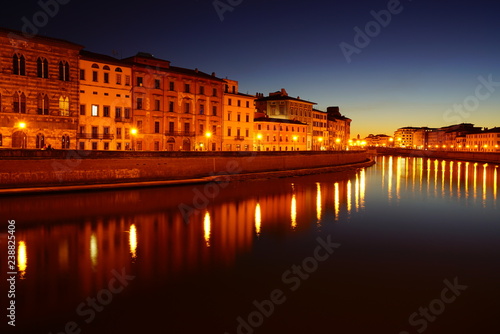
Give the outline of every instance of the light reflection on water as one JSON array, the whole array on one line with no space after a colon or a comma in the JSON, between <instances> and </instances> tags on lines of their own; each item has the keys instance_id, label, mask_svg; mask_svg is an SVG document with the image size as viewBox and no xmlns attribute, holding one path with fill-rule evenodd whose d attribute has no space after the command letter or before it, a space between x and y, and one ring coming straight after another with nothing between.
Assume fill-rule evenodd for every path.
<instances>
[{"instance_id":1,"label":"light reflection on water","mask_svg":"<svg viewBox=\"0 0 500 334\"><path fill-rule=\"evenodd\" d=\"M74 307L107 285L111 270L124 268L138 276L137 294L145 288L168 289L169 283L221 271L232 271L242 259L249 257L265 262L275 244L295 238L307 241L311 233L331 233L337 222L349 245L350 229L363 227L370 229L390 215L399 215L396 220L407 220L408 214L432 211L435 203L470 208L473 215L486 208L489 216L497 214L498 165L422 158L382 156L378 158L375 166L344 173L231 184L217 196L208 200L208 204L195 211L186 224L177 203L193 204L193 187L158 188L124 191L10 198L2 202L2 213L18 221L18 270L24 279L18 296L19 314L32 318L35 325L50 328L73 315ZM284 257L272 265L279 268L288 258ZM238 307L243 310L250 305L245 298ZM360 231L358 237L370 235ZM203 184L196 187L203 193ZM385 239L390 234L378 234ZM292 248L289 253L297 252L297 248ZM459 222L461 217L452 218ZM307 247L301 254L307 254Z\"/></svg>"}]
</instances>

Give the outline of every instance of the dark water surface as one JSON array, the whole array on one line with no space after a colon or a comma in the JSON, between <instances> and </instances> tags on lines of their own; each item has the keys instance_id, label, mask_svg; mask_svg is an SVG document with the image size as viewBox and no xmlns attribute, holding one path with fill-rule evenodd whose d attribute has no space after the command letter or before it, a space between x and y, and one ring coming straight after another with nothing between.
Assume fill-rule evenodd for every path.
<instances>
[{"instance_id":1,"label":"dark water surface","mask_svg":"<svg viewBox=\"0 0 500 334\"><path fill-rule=\"evenodd\" d=\"M1 226L0 247L7 250L7 219L15 219L17 244L16 323L14 333L395 333L500 333L500 222L498 192L498 166L421 158L379 157L375 166L350 172L224 184L4 198L0 199ZM2 328L6 328L7 286L2 279ZM7 255L0 259L3 277L7 276Z\"/></svg>"}]
</instances>

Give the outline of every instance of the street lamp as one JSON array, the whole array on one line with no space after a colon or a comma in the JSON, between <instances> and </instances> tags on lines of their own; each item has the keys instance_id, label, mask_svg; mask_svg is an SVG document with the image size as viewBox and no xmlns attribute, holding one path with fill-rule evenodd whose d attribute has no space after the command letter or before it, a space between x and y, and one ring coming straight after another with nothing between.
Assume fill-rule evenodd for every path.
<instances>
[{"instance_id":1,"label":"street lamp","mask_svg":"<svg viewBox=\"0 0 500 334\"><path fill-rule=\"evenodd\" d=\"M132 136L132 150L136 151L135 150L135 140L136 136L138 133L138 129L136 128L132 128L130 129L130 133Z\"/></svg>"},{"instance_id":2,"label":"street lamp","mask_svg":"<svg viewBox=\"0 0 500 334\"><path fill-rule=\"evenodd\" d=\"M319 137L318 139L319 145L319 150L323 149L322 148L323 137Z\"/></svg>"},{"instance_id":3,"label":"street lamp","mask_svg":"<svg viewBox=\"0 0 500 334\"><path fill-rule=\"evenodd\" d=\"M260 134L257 134L258 144L258 151L262 150L261 149L261 144L262 134L258 133Z\"/></svg>"},{"instance_id":4,"label":"street lamp","mask_svg":"<svg viewBox=\"0 0 500 334\"><path fill-rule=\"evenodd\" d=\"M298 139L298 136L293 136L293 139L292 137L294 144L294 152L296 149L296 143Z\"/></svg>"},{"instance_id":5,"label":"street lamp","mask_svg":"<svg viewBox=\"0 0 500 334\"><path fill-rule=\"evenodd\" d=\"M207 152L209 149L209 141L212 135L212 133L211 132L207 132L206 131L205 136L207 139Z\"/></svg>"},{"instance_id":6,"label":"street lamp","mask_svg":"<svg viewBox=\"0 0 500 334\"><path fill-rule=\"evenodd\" d=\"M25 135L23 132L22 147L24 149L25 149L27 145L26 141L27 139L26 133ZM28 126L27 125L26 123L21 121L21 122L18 123L17 126L19 129L24 129Z\"/></svg>"},{"instance_id":7,"label":"street lamp","mask_svg":"<svg viewBox=\"0 0 500 334\"><path fill-rule=\"evenodd\" d=\"M336 138L335 141L336 145L336 149L339 150L339 145L341 141L341 139L340 138Z\"/></svg>"}]
</instances>

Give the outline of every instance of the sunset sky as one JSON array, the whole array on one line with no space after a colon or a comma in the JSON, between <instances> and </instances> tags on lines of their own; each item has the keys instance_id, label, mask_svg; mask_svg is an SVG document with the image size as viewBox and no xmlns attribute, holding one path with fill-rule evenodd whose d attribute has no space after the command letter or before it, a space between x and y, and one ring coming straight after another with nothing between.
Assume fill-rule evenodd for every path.
<instances>
[{"instance_id":1,"label":"sunset sky","mask_svg":"<svg viewBox=\"0 0 500 334\"><path fill-rule=\"evenodd\" d=\"M170 60L174 66L197 68L207 73L215 72L218 77L239 80L242 93L270 92L285 88L289 95L316 102L318 110L337 105L343 114L353 119L351 131L352 136L382 133L391 134L399 127L408 126L438 127L465 122L484 127L500 126L500 3L496 1L435 1L425 0L383 1L373 0L347 1L225 0L179 0L127 2L84 0L59 0L63 5L53 6L56 0L40 1L9 2L9 9L0 13L0 26L21 30L38 21L37 34L65 39L85 46L87 50L125 58L140 51L152 53L155 57ZM39 3L47 3L50 13L45 15ZM349 57L344 56L341 45L351 51ZM365 34L367 27L369 41L359 36L359 31ZM215 9L214 3L232 10Z\"/></svg>"}]
</instances>

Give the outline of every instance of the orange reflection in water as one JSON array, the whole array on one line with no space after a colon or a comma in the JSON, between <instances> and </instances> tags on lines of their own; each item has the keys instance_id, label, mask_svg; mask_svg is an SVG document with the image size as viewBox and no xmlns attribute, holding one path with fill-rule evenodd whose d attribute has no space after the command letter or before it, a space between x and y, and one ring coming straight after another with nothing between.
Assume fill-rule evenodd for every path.
<instances>
[{"instance_id":1,"label":"orange reflection in water","mask_svg":"<svg viewBox=\"0 0 500 334\"><path fill-rule=\"evenodd\" d=\"M259 203L257 203L255 207L255 231L257 236L259 236L261 232L261 226L262 222L261 215L261 208Z\"/></svg>"},{"instance_id":2,"label":"orange reflection in water","mask_svg":"<svg viewBox=\"0 0 500 334\"><path fill-rule=\"evenodd\" d=\"M204 236L205 242L207 247L210 247L211 228L211 220L209 212L207 211L204 216L203 228L204 232ZM260 225L259 228L260 230Z\"/></svg>"},{"instance_id":3,"label":"orange reflection in water","mask_svg":"<svg viewBox=\"0 0 500 334\"><path fill-rule=\"evenodd\" d=\"M17 260L18 264L18 268L20 276L19 277L20 279L24 279L25 277L27 266L27 256L26 245L24 241L19 241L18 246Z\"/></svg>"},{"instance_id":4,"label":"orange reflection in water","mask_svg":"<svg viewBox=\"0 0 500 334\"><path fill-rule=\"evenodd\" d=\"M137 257L137 229L135 224L133 224L130 226L129 235L129 240L130 252L132 259L136 259Z\"/></svg>"}]
</instances>

